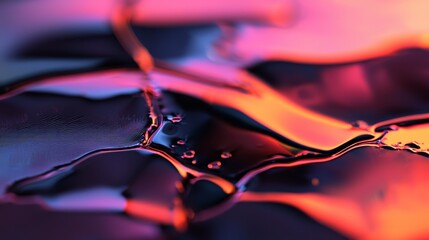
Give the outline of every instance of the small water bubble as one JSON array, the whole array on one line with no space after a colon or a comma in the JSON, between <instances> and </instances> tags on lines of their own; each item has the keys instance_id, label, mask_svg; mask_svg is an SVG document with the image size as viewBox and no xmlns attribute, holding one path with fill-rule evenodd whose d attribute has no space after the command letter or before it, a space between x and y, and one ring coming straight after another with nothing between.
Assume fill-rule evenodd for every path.
<instances>
[{"instance_id":1,"label":"small water bubble","mask_svg":"<svg viewBox=\"0 0 429 240\"><path fill-rule=\"evenodd\" d=\"M210 169L220 169L220 168L222 164L220 161L215 161L210 163L206 166Z\"/></svg>"},{"instance_id":2,"label":"small water bubble","mask_svg":"<svg viewBox=\"0 0 429 240\"><path fill-rule=\"evenodd\" d=\"M196 161L195 159L190 162L195 165L197 163L197 159Z\"/></svg>"},{"instance_id":3,"label":"small water bubble","mask_svg":"<svg viewBox=\"0 0 429 240\"><path fill-rule=\"evenodd\" d=\"M229 152L222 152L221 157L223 159L227 159L232 157L232 154Z\"/></svg>"},{"instance_id":4,"label":"small water bubble","mask_svg":"<svg viewBox=\"0 0 429 240\"><path fill-rule=\"evenodd\" d=\"M195 151L193 150L189 150L185 152L184 152L182 156L182 158L189 159L194 158L195 156Z\"/></svg>"},{"instance_id":5,"label":"small water bubble","mask_svg":"<svg viewBox=\"0 0 429 240\"><path fill-rule=\"evenodd\" d=\"M180 115L171 115L167 116L167 119L174 123L178 123L182 121L182 116Z\"/></svg>"},{"instance_id":6,"label":"small water bubble","mask_svg":"<svg viewBox=\"0 0 429 240\"><path fill-rule=\"evenodd\" d=\"M185 141L183 140L178 140L176 143L179 145L184 145L185 143Z\"/></svg>"}]
</instances>

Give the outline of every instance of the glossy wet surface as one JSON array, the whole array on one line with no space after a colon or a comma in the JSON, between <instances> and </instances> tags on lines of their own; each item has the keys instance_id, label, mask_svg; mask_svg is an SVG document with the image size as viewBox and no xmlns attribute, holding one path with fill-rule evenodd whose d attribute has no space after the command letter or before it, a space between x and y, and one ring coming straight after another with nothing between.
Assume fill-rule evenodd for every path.
<instances>
[{"instance_id":1,"label":"glossy wet surface","mask_svg":"<svg viewBox=\"0 0 429 240\"><path fill-rule=\"evenodd\" d=\"M137 238L142 236L152 238L197 238L208 236L217 239L226 236L241 237L262 236L269 233L278 238L286 228L291 237L325 236L329 238L358 237L421 237L427 233L425 223L398 226L397 218L403 218L412 223L426 214L427 162L427 115L411 115L413 108L403 117L370 126L362 120L350 123L328 118L318 123L318 127L328 126L339 131L328 133L327 139L344 140L328 151L321 133L317 133L311 141L297 142L288 139L288 130L296 135L296 139L312 137L311 132L294 131L308 126L288 125L283 133L274 132L276 125L265 124L281 110L275 109L277 105L265 106L273 116L266 115L251 119L255 106L237 103L240 94L256 103L262 96L246 91L207 83L204 87L216 89L216 95L197 98L193 88L183 86L190 81L183 77L164 78L165 74L155 75L147 83L137 70L117 69L114 78L108 78L109 72L86 73L55 77L25 85L5 94L0 103L2 115L2 188L7 190L3 197L2 211L15 217L4 222L2 232L11 237L15 234L9 228L22 221L38 221L38 227L29 227L36 236L57 236L61 232L43 230L48 224L73 224L79 231L72 236L95 236L111 238ZM284 117L291 120L302 112L310 119L319 115L302 108L303 102L280 98L282 108L292 103L296 111ZM98 76L105 76L107 80L99 87L88 88L88 81L96 83ZM287 95L281 88L271 88L266 85L268 90ZM78 227L75 222L87 222L94 227ZM268 218L271 224L260 224L260 218ZM97 230L114 224L115 228L105 231ZM372 115L374 119L389 119L381 115ZM127 226L128 230L121 236L121 226ZM349 132L351 137L340 136L341 132ZM158 86L155 94L149 84ZM263 79L256 79L257 84L263 84ZM375 103L374 108L384 108ZM235 99L227 99L236 93ZM246 83L246 78L238 80Z\"/></svg>"},{"instance_id":2,"label":"glossy wet surface","mask_svg":"<svg viewBox=\"0 0 429 240\"><path fill-rule=\"evenodd\" d=\"M429 94L428 74L429 52L417 49L408 49L366 60L337 64L311 64L271 60L243 66L202 59L199 50L209 44L220 31L212 25L190 27L135 28L142 41L157 59L154 70L146 74L121 47L112 33L103 28L96 31L55 32L50 36L24 40L9 57L0 77L0 188L4 190L0 197L0 234L2 239L109 239L355 239L423 239L429 237L429 224L424 220L429 213L427 190L429 186Z\"/></svg>"}]
</instances>

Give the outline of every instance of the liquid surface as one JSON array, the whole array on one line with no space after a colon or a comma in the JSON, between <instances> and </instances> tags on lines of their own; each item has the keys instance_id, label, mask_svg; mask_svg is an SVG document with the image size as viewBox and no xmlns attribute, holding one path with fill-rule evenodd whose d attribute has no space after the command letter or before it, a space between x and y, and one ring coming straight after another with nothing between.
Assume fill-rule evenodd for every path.
<instances>
[{"instance_id":1,"label":"liquid surface","mask_svg":"<svg viewBox=\"0 0 429 240\"><path fill-rule=\"evenodd\" d=\"M128 232L129 236L176 237L198 237L201 231L215 233L219 227L246 235L269 231L278 232L284 221L312 228L313 233L293 231L294 236L313 236L323 234L330 238L394 238L427 236L425 223L396 226L398 217L413 223L427 214L425 189L428 183L427 147L428 115L410 115L369 125L362 121L351 123L335 120L307 110L286 98L279 97L280 105L267 105L268 112L253 118L254 106L236 103L241 96L252 102L264 101L262 90L276 91L267 85L253 92L247 90L194 82L184 77L164 72L155 73L147 83L137 70L120 69L90 73L77 73L72 75L55 77L27 84L4 93L0 106L2 121L2 166L8 170L2 172L2 187L7 190L2 197L2 211L23 217L35 210L47 224L55 217L69 224L82 217L87 220L93 218L105 219L97 224L142 225ZM304 125L283 123L284 132L277 132L274 117L289 104L295 109L285 119L301 118L303 113L321 128L328 126L338 130L325 137L339 142L328 149L322 132L295 131L295 127L305 129ZM259 230L246 230L264 215L281 225L265 226ZM199 84L207 88L216 88L217 95L197 95L192 84ZM88 92L81 92L90 83L95 82L103 75L105 84ZM249 83L244 77L241 85L264 84L262 79L252 78ZM248 219L233 229L226 227L233 218L237 220ZM101 233L88 229L101 236L115 236L114 229ZM4 232L14 221L3 224ZM294 139L289 139L289 130L294 133ZM171 226L163 231L158 225ZM295 139L310 140L296 143ZM156 86L158 90L154 93L151 86ZM34 234L44 235L39 229ZM80 233L86 235L84 228Z\"/></svg>"},{"instance_id":2,"label":"liquid surface","mask_svg":"<svg viewBox=\"0 0 429 240\"><path fill-rule=\"evenodd\" d=\"M201 57L201 50L211 43L220 30L210 25L192 27L132 28L152 55L162 61L144 62L145 53L132 48L125 51L102 19L107 18L102 7L83 20L67 19L67 23L79 30L55 31L56 21L50 21L50 15L40 19L49 33L35 38L23 18L8 27L7 43L0 52L11 51L0 75L0 189L0 216L0 235L2 239L106 239L429 239L429 224L424 220L428 214L429 161L428 51L416 49L406 49L376 58L338 64L315 64L280 61L263 61L245 67ZM89 20L95 29L85 31ZM264 21L273 22L271 18L262 16ZM13 42L15 36L24 38ZM127 20L117 16L117 21Z\"/></svg>"}]
</instances>

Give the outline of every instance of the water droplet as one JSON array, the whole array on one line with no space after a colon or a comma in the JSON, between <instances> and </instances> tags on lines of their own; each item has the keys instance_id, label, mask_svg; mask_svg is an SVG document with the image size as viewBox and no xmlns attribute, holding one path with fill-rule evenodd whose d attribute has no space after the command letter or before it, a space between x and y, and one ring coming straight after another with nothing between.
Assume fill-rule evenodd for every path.
<instances>
[{"instance_id":1,"label":"water droplet","mask_svg":"<svg viewBox=\"0 0 429 240\"><path fill-rule=\"evenodd\" d=\"M182 158L189 159L194 158L195 156L195 151L193 150L189 150L185 152L184 152L182 156Z\"/></svg>"},{"instance_id":2,"label":"water droplet","mask_svg":"<svg viewBox=\"0 0 429 240\"><path fill-rule=\"evenodd\" d=\"M222 152L221 157L221 158L226 159L227 159L233 156L232 155L230 152Z\"/></svg>"},{"instance_id":3,"label":"water droplet","mask_svg":"<svg viewBox=\"0 0 429 240\"><path fill-rule=\"evenodd\" d=\"M220 161L215 161L210 163L206 166L210 169L220 169L220 168L222 164Z\"/></svg>"},{"instance_id":4,"label":"water droplet","mask_svg":"<svg viewBox=\"0 0 429 240\"><path fill-rule=\"evenodd\" d=\"M180 115L170 115L166 118L169 120L174 123L178 123L182 121L182 116Z\"/></svg>"},{"instance_id":5,"label":"water droplet","mask_svg":"<svg viewBox=\"0 0 429 240\"><path fill-rule=\"evenodd\" d=\"M185 141L183 140L178 140L177 143L179 145L184 145L185 143Z\"/></svg>"},{"instance_id":6,"label":"water droplet","mask_svg":"<svg viewBox=\"0 0 429 240\"><path fill-rule=\"evenodd\" d=\"M197 163L197 159L196 161L195 159L190 162L195 165Z\"/></svg>"}]
</instances>

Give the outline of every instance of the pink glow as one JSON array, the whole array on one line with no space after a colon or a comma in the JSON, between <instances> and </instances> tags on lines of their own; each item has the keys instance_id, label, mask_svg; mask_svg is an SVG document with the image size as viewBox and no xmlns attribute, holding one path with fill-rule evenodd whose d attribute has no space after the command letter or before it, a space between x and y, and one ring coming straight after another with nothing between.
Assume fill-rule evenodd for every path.
<instances>
[{"instance_id":1,"label":"pink glow","mask_svg":"<svg viewBox=\"0 0 429 240\"><path fill-rule=\"evenodd\" d=\"M402 48L411 47L428 47L427 35L429 31L429 24L426 11L429 7L427 1L423 0L401 1L343 1L331 0L319 1L298 1L294 9L298 18L288 27L263 27L244 24L240 30L240 34L233 40L233 44L225 43L226 47L236 55L244 60L254 61L263 59L286 60L314 63L335 63L353 61L383 56Z\"/></svg>"}]
</instances>

